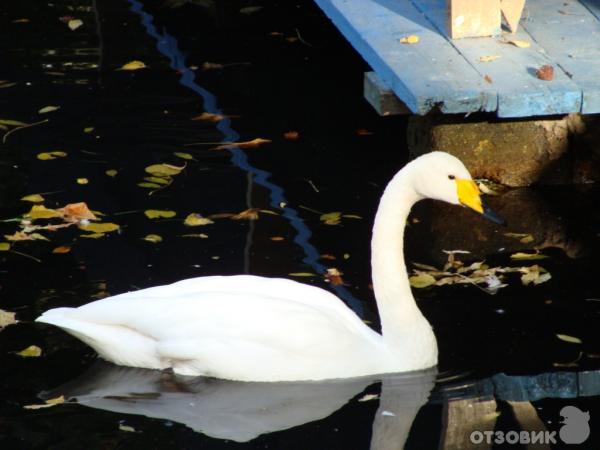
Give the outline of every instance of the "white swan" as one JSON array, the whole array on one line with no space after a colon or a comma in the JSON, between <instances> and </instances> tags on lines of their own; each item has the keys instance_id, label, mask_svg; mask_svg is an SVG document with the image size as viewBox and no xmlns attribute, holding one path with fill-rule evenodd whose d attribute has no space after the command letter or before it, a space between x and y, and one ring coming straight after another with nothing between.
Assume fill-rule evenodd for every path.
<instances>
[{"instance_id":1,"label":"white swan","mask_svg":"<svg viewBox=\"0 0 600 450\"><path fill-rule=\"evenodd\" d=\"M47 311L36 320L60 327L92 347L102 358L120 365L158 369L172 368L178 374L246 381L287 381L332 379L425 369L437 365L437 344L431 326L418 309L409 286L403 254L403 230L412 205L421 199L431 198L466 206L493 220L499 219L482 205L479 192L468 171L458 159L446 153L433 152L413 160L397 173L387 186L381 199L374 223L372 243L372 270L373 284L382 326L382 334L373 331L339 299L328 291L289 280L246 275L201 277L114 296L75 308L58 308Z\"/></svg>"}]
</instances>

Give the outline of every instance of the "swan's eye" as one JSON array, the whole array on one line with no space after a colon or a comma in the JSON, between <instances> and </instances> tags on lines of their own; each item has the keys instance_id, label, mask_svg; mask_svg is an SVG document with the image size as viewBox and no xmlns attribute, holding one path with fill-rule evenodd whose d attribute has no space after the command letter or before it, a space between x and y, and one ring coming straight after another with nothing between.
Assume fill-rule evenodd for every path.
<instances>
[{"instance_id":1,"label":"swan's eye","mask_svg":"<svg viewBox=\"0 0 600 450\"><path fill-rule=\"evenodd\" d=\"M455 179L455 176L453 175L448 175L448 179L453 180Z\"/></svg>"}]
</instances>

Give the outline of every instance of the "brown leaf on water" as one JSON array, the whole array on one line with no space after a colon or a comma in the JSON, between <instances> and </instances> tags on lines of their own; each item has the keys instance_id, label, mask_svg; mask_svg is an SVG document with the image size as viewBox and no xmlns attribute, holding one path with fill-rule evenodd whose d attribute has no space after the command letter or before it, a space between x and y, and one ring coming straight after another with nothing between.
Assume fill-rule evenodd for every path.
<instances>
[{"instance_id":1,"label":"brown leaf on water","mask_svg":"<svg viewBox=\"0 0 600 450\"><path fill-rule=\"evenodd\" d=\"M203 71L216 70L220 70L224 68L224 66L223 64L208 62L204 62L202 65L202 69Z\"/></svg>"},{"instance_id":2,"label":"brown leaf on water","mask_svg":"<svg viewBox=\"0 0 600 450\"><path fill-rule=\"evenodd\" d=\"M220 150L236 148L245 149L252 148L256 148L264 144L273 142L269 139L259 138L255 138L255 139L248 141L229 143L222 144L215 147L211 150Z\"/></svg>"},{"instance_id":3,"label":"brown leaf on water","mask_svg":"<svg viewBox=\"0 0 600 450\"><path fill-rule=\"evenodd\" d=\"M52 253L57 254L65 254L70 252L71 251L71 247L67 246L60 246L53 249Z\"/></svg>"},{"instance_id":4,"label":"brown leaf on water","mask_svg":"<svg viewBox=\"0 0 600 450\"><path fill-rule=\"evenodd\" d=\"M342 278L343 273L341 272L336 268L328 268L326 271L325 275L325 279L333 285L343 285L345 284Z\"/></svg>"},{"instance_id":5,"label":"brown leaf on water","mask_svg":"<svg viewBox=\"0 0 600 450\"><path fill-rule=\"evenodd\" d=\"M321 259L328 260L334 260L338 259L333 255L329 254L321 254L320 257Z\"/></svg>"},{"instance_id":6,"label":"brown leaf on water","mask_svg":"<svg viewBox=\"0 0 600 450\"><path fill-rule=\"evenodd\" d=\"M4 235L5 239L9 241L25 241L42 240L49 241L49 239L38 233L26 233L22 231L18 231L11 235Z\"/></svg>"},{"instance_id":7,"label":"brown leaf on water","mask_svg":"<svg viewBox=\"0 0 600 450\"><path fill-rule=\"evenodd\" d=\"M487 83L492 84L493 82L492 78L488 75L486 75L485 74L484 79Z\"/></svg>"},{"instance_id":8,"label":"brown leaf on water","mask_svg":"<svg viewBox=\"0 0 600 450\"><path fill-rule=\"evenodd\" d=\"M554 69L552 65L544 65L542 66L536 70L536 75L538 79L546 81L550 81L554 79Z\"/></svg>"},{"instance_id":9,"label":"brown leaf on water","mask_svg":"<svg viewBox=\"0 0 600 450\"><path fill-rule=\"evenodd\" d=\"M57 210L61 213L66 221L71 222L77 222L83 220L99 220L93 212L89 210L88 205L84 202L80 202L78 203L68 204L64 207Z\"/></svg>"},{"instance_id":10,"label":"brown leaf on water","mask_svg":"<svg viewBox=\"0 0 600 450\"><path fill-rule=\"evenodd\" d=\"M285 240L285 238L281 236L273 236L269 238L272 241L276 242L280 242Z\"/></svg>"},{"instance_id":11,"label":"brown leaf on water","mask_svg":"<svg viewBox=\"0 0 600 450\"><path fill-rule=\"evenodd\" d=\"M259 218L259 214L260 209L256 208L250 208L232 216L231 215L231 219L236 220L258 220Z\"/></svg>"},{"instance_id":12,"label":"brown leaf on water","mask_svg":"<svg viewBox=\"0 0 600 450\"><path fill-rule=\"evenodd\" d=\"M284 139L294 141L299 139L300 135L301 134L297 131L295 131L291 130L293 131L288 131L283 134Z\"/></svg>"},{"instance_id":13,"label":"brown leaf on water","mask_svg":"<svg viewBox=\"0 0 600 450\"><path fill-rule=\"evenodd\" d=\"M199 121L218 122L226 118L226 116L219 114L215 114L207 112L203 112L203 113L197 116L191 118L193 119L190 120Z\"/></svg>"},{"instance_id":14,"label":"brown leaf on water","mask_svg":"<svg viewBox=\"0 0 600 450\"><path fill-rule=\"evenodd\" d=\"M356 130L356 134L359 136L367 136L375 134L371 131L365 128L360 128Z\"/></svg>"}]
</instances>

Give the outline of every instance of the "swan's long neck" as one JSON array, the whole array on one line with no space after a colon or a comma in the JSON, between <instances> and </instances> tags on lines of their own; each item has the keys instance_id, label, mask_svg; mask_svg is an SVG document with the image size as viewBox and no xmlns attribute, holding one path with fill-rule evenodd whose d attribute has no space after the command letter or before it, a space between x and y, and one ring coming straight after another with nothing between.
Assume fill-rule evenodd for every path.
<instances>
[{"instance_id":1,"label":"swan's long neck","mask_svg":"<svg viewBox=\"0 0 600 450\"><path fill-rule=\"evenodd\" d=\"M372 242L372 272L373 284L381 321L383 337L386 343L394 348L395 343L406 345L406 335L417 329L430 329L429 325L417 306L410 287L404 259L404 231L407 219L412 206L422 198L413 188L411 164L409 164L394 177L386 188L379 205L374 224Z\"/></svg>"}]
</instances>

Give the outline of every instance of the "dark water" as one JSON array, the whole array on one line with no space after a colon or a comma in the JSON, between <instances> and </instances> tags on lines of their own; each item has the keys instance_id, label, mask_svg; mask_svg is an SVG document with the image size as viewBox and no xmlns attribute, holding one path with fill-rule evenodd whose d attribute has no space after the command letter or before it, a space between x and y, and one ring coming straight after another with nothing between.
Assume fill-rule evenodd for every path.
<instances>
[{"instance_id":1,"label":"dark water","mask_svg":"<svg viewBox=\"0 0 600 450\"><path fill-rule=\"evenodd\" d=\"M414 374L381 380L350 380L338 383L282 385L241 384L209 380L186 380L159 373L97 364L93 351L56 328L33 325L30 321L50 307L79 305L109 295L202 275L246 273L281 277L296 272L322 273L329 266L342 270L347 287L328 286L319 275L302 281L335 290L358 314L378 327L369 276L369 244L371 221L383 185L408 158L404 136L405 118L378 118L361 97L362 74L367 68L312 2L262 3L235 1L59 1L50 3L30 1L4 3L0 9L0 79L18 84L0 90L1 118L41 124L11 133L0 147L0 219L20 216L32 206L19 200L24 195L43 192L47 208L83 201L122 229L99 240L82 238L75 228L43 233L52 241L17 242L10 252L0 252L0 309L16 312L21 322L0 332L0 444L3 449L221 448L350 449L413 448L478 448L449 435L489 430L560 430L560 409L570 404L590 413L591 438L577 448L597 448L600 440L600 364L598 263L600 223L598 189L593 186L537 188L509 193L491 202L512 221L510 230L531 232L550 258L542 262L554 278L536 287L521 287L517 276L493 297L474 287L445 287L416 292L423 310L434 326L440 346L439 373ZM439 264L443 249L462 248L494 265L511 265L508 253L528 246L516 242L509 249L500 229L464 212L429 203L417 207L414 216L421 220L407 229L407 260ZM184 164L173 152L187 152L194 156L169 187L151 194L139 186L147 166L158 163ZM275 211L254 221L218 219L215 224L189 230L181 222L188 213L238 213L251 207ZM258 136L274 142L254 149L210 151L211 145L185 146L190 143L252 140ZM61 394L81 402L33 411L22 408ZM318 213L335 211L362 216L331 227L320 222ZM176 210L176 218L151 221L142 214L147 208ZM203 112L236 116L216 123L189 120ZM23 358L13 354L32 344L44 350L40 358ZM149 68L132 72L115 70L131 60L142 60ZM64 150L68 157L40 162L37 153ZM85 25L72 32L59 17L79 17ZM1 222L2 235L16 232L17 222ZM140 239L152 232L164 239L158 245ZM560 341L556 334L578 337L582 345ZM365 394L381 394L381 400L357 401ZM202 70L205 62L226 65L221 69ZM68 254L52 254L57 246L72 246ZM37 113L48 104L62 107L55 112ZM289 130L300 133L296 141L282 137ZM206 233L207 238L180 237L187 233ZM483 243L473 243L473 236L491 236ZM119 171L114 178L104 174L109 168ZM517 445L496 445L492 448L521 448ZM263 7L248 15L248 7Z\"/></svg>"}]
</instances>

